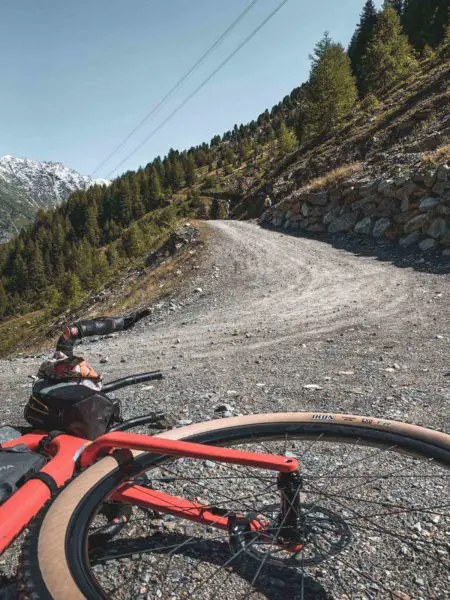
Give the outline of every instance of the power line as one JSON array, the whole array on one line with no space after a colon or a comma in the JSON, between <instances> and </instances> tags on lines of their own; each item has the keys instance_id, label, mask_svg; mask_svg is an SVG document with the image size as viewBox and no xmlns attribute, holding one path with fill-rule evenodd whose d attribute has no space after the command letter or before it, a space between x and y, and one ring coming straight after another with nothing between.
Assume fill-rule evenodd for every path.
<instances>
[{"instance_id":1,"label":"power line","mask_svg":"<svg viewBox=\"0 0 450 600\"><path fill-rule=\"evenodd\" d=\"M259 0L253 0L244 10L209 48L200 58L170 90L160 101L134 128L122 141L91 173L91 177L98 171L118 152L122 149L130 138L152 117L161 109L168 100L189 78L203 63L208 57L224 40L235 27L253 7Z\"/></svg>"},{"instance_id":2,"label":"power line","mask_svg":"<svg viewBox=\"0 0 450 600\"><path fill-rule=\"evenodd\" d=\"M129 154L108 174L108 178L127 161L144 145L169 121L220 71L260 30L270 21L289 0L284 0L261 22L259 26L250 33L248 37L243 40L237 47L206 79L179 105L175 108L163 122L157 127Z\"/></svg>"}]
</instances>

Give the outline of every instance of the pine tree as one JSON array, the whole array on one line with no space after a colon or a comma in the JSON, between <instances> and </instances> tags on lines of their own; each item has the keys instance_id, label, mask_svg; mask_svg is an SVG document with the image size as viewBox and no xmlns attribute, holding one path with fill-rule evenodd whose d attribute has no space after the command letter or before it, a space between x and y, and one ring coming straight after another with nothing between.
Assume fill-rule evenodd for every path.
<instances>
[{"instance_id":1,"label":"pine tree","mask_svg":"<svg viewBox=\"0 0 450 600\"><path fill-rule=\"evenodd\" d=\"M400 17L403 13L404 5L404 0L385 0L384 3L383 7L385 8L389 6L395 10L398 14Z\"/></svg>"},{"instance_id":2,"label":"pine tree","mask_svg":"<svg viewBox=\"0 0 450 600\"><path fill-rule=\"evenodd\" d=\"M114 271L118 268L119 258L116 247L115 245L110 245L106 252L106 256L108 263L110 271Z\"/></svg>"},{"instance_id":3,"label":"pine tree","mask_svg":"<svg viewBox=\"0 0 450 600\"><path fill-rule=\"evenodd\" d=\"M314 133L323 133L337 124L342 118L348 114L355 105L357 97L357 92L355 80L351 72L351 66L349 58L340 44L333 43L326 33L323 39L317 44L314 53L311 57L312 65L307 94L306 110L308 123Z\"/></svg>"},{"instance_id":4,"label":"pine tree","mask_svg":"<svg viewBox=\"0 0 450 600\"><path fill-rule=\"evenodd\" d=\"M7 295L4 287L2 282L0 280L0 319L4 317L8 312L8 304L9 304Z\"/></svg>"},{"instance_id":5,"label":"pine tree","mask_svg":"<svg viewBox=\"0 0 450 600\"><path fill-rule=\"evenodd\" d=\"M38 244L34 244L29 250L27 264L28 278L27 285L33 292L38 293L44 290L47 284L45 274L42 250Z\"/></svg>"},{"instance_id":6,"label":"pine tree","mask_svg":"<svg viewBox=\"0 0 450 600\"><path fill-rule=\"evenodd\" d=\"M362 75L362 59L366 52L368 44L372 36L377 18L377 11L373 0L367 0L364 7L360 18L360 22L353 36L348 50L348 54L350 58L353 72L357 79L358 87L361 91Z\"/></svg>"},{"instance_id":7,"label":"pine tree","mask_svg":"<svg viewBox=\"0 0 450 600\"><path fill-rule=\"evenodd\" d=\"M12 291L17 292L20 296L20 294L24 293L27 288L28 282L28 276L27 267L23 257L21 254L18 254L14 257L13 264L11 282Z\"/></svg>"},{"instance_id":8,"label":"pine tree","mask_svg":"<svg viewBox=\"0 0 450 600\"><path fill-rule=\"evenodd\" d=\"M211 204L210 217L212 219L228 219L228 214L227 207L224 200L220 199L214 198Z\"/></svg>"},{"instance_id":9,"label":"pine tree","mask_svg":"<svg viewBox=\"0 0 450 600\"><path fill-rule=\"evenodd\" d=\"M422 51L427 44L434 49L441 43L445 36L446 30L449 24L449 7L448 0L405 0L405 4L402 19L403 25L406 33L410 41L417 50Z\"/></svg>"},{"instance_id":10,"label":"pine tree","mask_svg":"<svg viewBox=\"0 0 450 600\"><path fill-rule=\"evenodd\" d=\"M372 38L368 46L367 52L363 59L363 85L366 92L377 92L386 88L398 80L403 78L412 72L416 64L412 49L405 34L403 33L399 16L391 7L385 7L378 17Z\"/></svg>"},{"instance_id":11,"label":"pine tree","mask_svg":"<svg viewBox=\"0 0 450 600\"><path fill-rule=\"evenodd\" d=\"M126 228L130 223L132 215L132 194L129 183L126 181L122 181L121 185L117 199L117 211L118 221Z\"/></svg>"},{"instance_id":12,"label":"pine tree","mask_svg":"<svg viewBox=\"0 0 450 600\"><path fill-rule=\"evenodd\" d=\"M296 145L296 138L294 134L289 130L284 122L282 122L279 130L278 137L279 147L282 154L284 155L288 154L293 151Z\"/></svg>"},{"instance_id":13,"label":"pine tree","mask_svg":"<svg viewBox=\"0 0 450 600\"><path fill-rule=\"evenodd\" d=\"M186 159L184 166L184 175L185 181L187 186L190 187L194 184L195 180L195 163L192 154L189 154Z\"/></svg>"},{"instance_id":14,"label":"pine tree","mask_svg":"<svg viewBox=\"0 0 450 600\"><path fill-rule=\"evenodd\" d=\"M93 253L92 258L92 272L91 283L90 287L97 289L101 287L105 280L109 272L109 265L104 251L100 250Z\"/></svg>"},{"instance_id":15,"label":"pine tree","mask_svg":"<svg viewBox=\"0 0 450 600\"><path fill-rule=\"evenodd\" d=\"M122 237L122 247L125 255L131 258L140 256L142 254L144 245L143 240L142 232L137 224L133 224L124 233Z\"/></svg>"},{"instance_id":16,"label":"pine tree","mask_svg":"<svg viewBox=\"0 0 450 600\"><path fill-rule=\"evenodd\" d=\"M79 280L75 273L67 273L63 280L62 285L61 306L59 307L63 310L71 309L78 305L81 301L83 297L83 289Z\"/></svg>"}]
</instances>

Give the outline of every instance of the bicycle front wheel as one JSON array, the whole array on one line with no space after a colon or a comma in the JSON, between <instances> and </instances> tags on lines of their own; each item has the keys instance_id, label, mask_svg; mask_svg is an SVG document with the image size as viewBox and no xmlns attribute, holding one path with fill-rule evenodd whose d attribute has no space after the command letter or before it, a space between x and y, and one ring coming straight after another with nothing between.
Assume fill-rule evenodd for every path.
<instances>
[{"instance_id":1,"label":"bicycle front wheel","mask_svg":"<svg viewBox=\"0 0 450 600\"><path fill-rule=\"evenodd\" d=\"M164 433L165 437L297 457L301 466L301 479L299 519L302 524L297 543L280 541L280 495L274 473L263 470L185 458L171 459L138 452L126 469L110 456L91 466L64 489L31 533L25 549L20 584L22 593L31 597L62 600L113 598L171 599L255 598L330 599L441 599L447 596L449 565L448 555L449 493L450 435L383 419L334 414L284 413L249 416L212 421ZM131 519L116 538L99 547L90 543L102 526L101 511L119 485L137 478L140 485L203 504L225 515L240 515L240 525L233 533L134 507ZM246 519L259 519L264 530L256 532L245 526Z\"/></svg>"}]
</instances>

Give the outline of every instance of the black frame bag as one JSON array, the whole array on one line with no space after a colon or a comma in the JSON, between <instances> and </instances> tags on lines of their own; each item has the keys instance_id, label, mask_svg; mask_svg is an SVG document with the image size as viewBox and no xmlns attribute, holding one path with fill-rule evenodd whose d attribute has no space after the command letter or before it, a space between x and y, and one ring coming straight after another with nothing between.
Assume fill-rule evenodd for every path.
<instances>
[{"instance_id":1,"label":"black frame bag","mask_svg":"<svg viewBox=\"0 0 450 600\"><path fill-rule=\"evenodd\" d=\"M102 392L76 382L63 382L47 379L40 379L33 385L32 394L24 410L24 418L34 427L48 431L59 430L78 437L93 440L107 432L114 422L119 421L121 409L119 401L110 398Z\"/></svg>"},{"instance_id":2,"label":"black frame bag","mask_svg":"<svg viewBox=\"0 0 450 600\"><path fill-rule=\"evenodd\" d=\"M37 473L45 464L47 460L44 456L32 451L24 444L18 444L17 446L6 448L0 448L0 505L25 482L28 474Z\"/></svg>"}]
</instances>

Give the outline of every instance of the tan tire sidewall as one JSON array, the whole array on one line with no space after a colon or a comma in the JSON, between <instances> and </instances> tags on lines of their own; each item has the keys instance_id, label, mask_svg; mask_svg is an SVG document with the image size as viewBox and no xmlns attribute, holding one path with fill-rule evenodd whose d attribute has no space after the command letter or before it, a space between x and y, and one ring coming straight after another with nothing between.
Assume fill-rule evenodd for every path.
<instances>
[{"instance_id":1,"label":"tan tire sidewall","mask_svg":"<svg viewBox=\"0 0 450 600\"><path fill-rule=\"evenodd\" d=\"M46 514L39 532L38 545L38 558L40 571L50 595L56 600L81 600L85 598L75 582L70 571L65 552L67 532L72 515L83 497L102 479L117 468L117 461L112 457L106 457L93 465L83 472L60 493ZM277 413L228 418L200 423L164 432L159 436L171 439L180 439L207 432L267 423L313 423L324 422L366 428L382 429L394 433L400 434L445 448L450 450L450 435L416 426L383 419L350 415L339 415L331 413Z\"/></svg>"}]
</instances>

